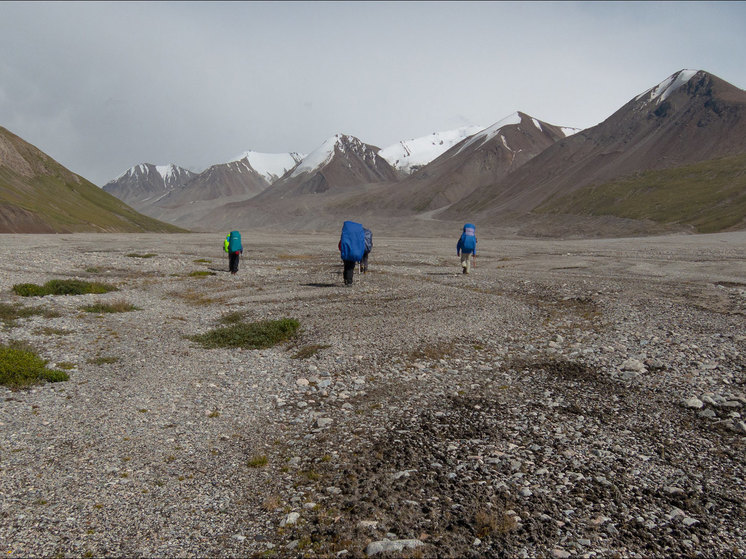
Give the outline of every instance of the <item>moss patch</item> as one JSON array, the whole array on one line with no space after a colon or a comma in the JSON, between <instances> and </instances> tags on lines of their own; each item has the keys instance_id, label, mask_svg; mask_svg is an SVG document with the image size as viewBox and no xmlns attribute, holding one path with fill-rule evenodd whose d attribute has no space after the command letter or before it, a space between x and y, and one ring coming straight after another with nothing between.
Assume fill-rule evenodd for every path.
<instances>
[{"instance_id":1,"label":"moss patch","mask_svg":"<svg viewBox=\"0 0 746 559\"><path fill-rule=\"evenodd\" d=\"M53 382L65 381L70 378L64 371L45 368L48 361L42 359L33 352L25 348L12 346L0 345L0 384L16 389L26 387L46 381Z\"/></svg>"},{"instance_id":2,"label":"moss patch","mask_svg":"<svg viewBox=\"0 0 746 559\"><path fill-rule=\"evenodd\" d=\"M298 320L287 318L276 320L269 320L252 323L239 323L214 329L204 334L188 337L194 341L206 348L230 348L261 349L271 347L292 337L300 326Z\"/></svg>"},{"instance_id":3,"label":"moss patch","mask_svg":"<svg viewBox=\"0 0 746 559\"><path fill-rule=\"evenodd\" d=\"M79 280L67 280L53 279L40 286L40 285L29 283L17 284L13 286L13 290L17 295L24 296L70 295L93 294L101 294L119 290L114 286L97 282L90 282Z\"/></svg>"}]
</instances>

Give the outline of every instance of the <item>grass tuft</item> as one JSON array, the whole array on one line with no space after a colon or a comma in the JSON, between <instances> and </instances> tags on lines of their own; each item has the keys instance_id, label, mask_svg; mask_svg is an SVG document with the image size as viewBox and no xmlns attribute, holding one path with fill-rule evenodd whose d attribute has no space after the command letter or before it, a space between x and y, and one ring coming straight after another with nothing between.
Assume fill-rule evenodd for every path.
<instances>
[{"instance_id":1,"label":"grass tuft","mask_svg":"<svg viewBox=\"0 0 746 559\"><path fill-rule=\"evenodd\" d=\"M268 459L266 455L259 455L253 457L248 461L247 465L251 468L258 468L266 466L268 462Z\"/></svg>"},{"instance_id":2,"label":"grass tuft","mask_svg":"<svg viewBox=\"0 0 746 559\"><path fill-rule=\"evenodd\" d=\"M36 307L25 307L21 305L13 305L4 303L0 303L0 320L10 327L15 326L15 321L20 318L26 318L36 315L40 315L49 318L53 318L61 316L58 312L47 309L44 309Z\"/></svg>"},{"instance_id":3,"label":"grass tuft","mask_svg":"<svg viewBox=\"0 0 746 559\"><path fill-rule=\"evenodd\" d=\"M301 348L291 357L294 359L306 359L310 358L314 356L320 351L331 346L327 344L314 344L312 345L308 345Z\"/></svg>"},{"instance_id":4,"label":"grass tuft","mask_svg":"<svg viewBox=\"0 0 746 559\"><path fill-rule=\"evenodd\" d=\"M124 300L121 300L110 303L98 303L82 306L81 310L92 313L112 313L127 312L141 309Z\"/></svg>"},{"instance_id":5,"label":"grass tuft","mask_svg":"<svg viewBox=\"0 0 746 559\"><path fill-rule=\"evenodd\" d=\"M206 333L189 337L189 339L200 344L207 349L217 348L229 348L262 349L271 347L292 337L300 326L298 320L287 318L276 320L269 320L252 323L239 323L214 329Z\"/></svg>"},{"instance_id":6,"label":"grass tuft","mask_svg":"<svg viewBox=\"0 0 746 559\"><path fill-rule=\"evenodd\" d=\"M0 384L15 389L27 387L45 381L54 382L65 381L70 378L64 371L45 368L48 361L41 358L33 352L20 346L16 347L2 345L0 349Z\"/></svg>"},{"instance_id":7,"label":"grass tuft","mask_svg":"<svg viewBox=\"0 0 746 559\"><path fill-rule=\"evenodd\" d=\"M216 273L211 271L205 270L195 270L197 271L193 271L188 274L189 277L199 277L212 276L216 275Z\"/></svg>"},{"instance_id":8,"label":"grass tuft","mask_svg":"<svg viewBox=\"0 0 746 559\"><path fill-rule=\"evenodd\" d=\"M118 362L120 358L116 356L102 356L100 357L92 358L87 360L87 363L96 365L111 364Z\"/></svg>"},{"instance_id":9,"label":"grass tuft","mask_svg":"<svg viewBox=\"0 0 746 559\"><path fill-rule=\"evenodd\" d=\"M157 256L155 253L147 253L143 254L135 253L130 253L126 254L127 257L136 258L151 258Z\"/></svg>"},{"instance_id":10,"label":"grass tuft","mask_svg":"<svg viewBox=\"0 0 746 559\"><path fill-rule=\"evenodd\" d=\"M80 280L65 280L55 279L47 282L42 286L30 283L17 284L13 286L13 290L17 295L24 296L69 295L94 294L100 294L119 290L114 286L97 282L88 282Z\"/></svg>"}]
</instances>

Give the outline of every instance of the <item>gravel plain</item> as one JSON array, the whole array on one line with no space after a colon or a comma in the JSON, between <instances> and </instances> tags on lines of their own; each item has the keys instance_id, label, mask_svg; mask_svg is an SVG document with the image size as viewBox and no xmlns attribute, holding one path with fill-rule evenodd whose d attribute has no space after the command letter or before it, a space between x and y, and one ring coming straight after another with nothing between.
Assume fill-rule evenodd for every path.
<instances>
[{"instance_id":1,"label":"gravel plain","mask_svg":"<svg viewBox=\"0 0 746 559\"><path fill-rule=\"evenodd\" d=\"M68 366L71 380L14 391L0 386L0 552L7 557L155 556L354 557L713 557L746 556L746 232L602 240L507 240L480 238L477 268L463 276L455 252L458 231L450 238L415 239L375 236L369 271L344 288L335 235L243 233L245 250L237 276L229 275L220 234L146 235L0 235L0 302L54 310L59 316L22 318L0 329L0 342L29 341L51 367ZM291 342L263 350L203 349L186 337L216 328L222 316L242 311L248 321L289 317L301 322L300 334ZM76 278L115 284L119 291L98 295L19 298L11 286L57 279ZM125 300L139 310L108 314L83 312L83 304Z\"/></svg>"}]
</instances>

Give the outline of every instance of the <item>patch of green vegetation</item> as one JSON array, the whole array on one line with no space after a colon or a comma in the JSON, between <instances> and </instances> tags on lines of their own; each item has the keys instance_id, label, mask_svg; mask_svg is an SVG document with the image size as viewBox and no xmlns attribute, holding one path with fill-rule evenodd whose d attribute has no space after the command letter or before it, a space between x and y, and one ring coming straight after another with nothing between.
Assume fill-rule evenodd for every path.
<instances>
[{"instance_id":1,"label":"patch of green vegetation","mask_svg":"<svg viewBox=\"0 0 746 559\"><path fill-rule=\"evenodd\" d=\"M192 261L195 263L212 263L212 260L206 259L196 259Z\"/></svg>"},{"instance_id":2,"label":"patch of green vegetation","mask_svg":"<svg viewBox=\"0 0 746 559\"><path fill-rule=\"evenodd\" d=\"M209 349L216 348L227 348L262 349L271 347L292 337L300 326L298 320L287 318L277 320L268 320L251 323L239 323L214 329L204 334L189 337L189 339L196 342Z\"/></svg>"},{"instance_id":3,"label":"patch of green vegetation","mask_svg":"<svg viewBox=\"0 0 746 559\"><path fill-rule=\"evenodd\" d=\"M127 257L136 258L142 258L144 259L156 257L158 255L154 253L147 253L143 254L137 253L130 253L126 254Z\"/></svg>"},{"instance_id":4,"label":"patch of green vegetation","mask_svg":"<svg viewBox=\"0 0 746 559\"><path fill-rule=\"evenodd\" d=\"M268 459L266 455L259 455L251 458L246 464L251 468L257 468L266 466L268 463Z\"/></svg>"},{"instance_id":5,"label":"patch of green vegetation","mask_svg":"<svg viewBox=\"0 0 746 559\"><path fill-rule=\"evenodd\" d=\"M320 351L331 346L327 344L314 344L312 345L308 345L301 348L291 357L294 359L306 359L314 356Z\"/></svg>"},{"instance_id":6,"label":"patch of green vegetation","mask_svg":"<svg viewBox=\"0 0 746 559\"><path fill-rule=\"evenodd\" d=\"M699 233L716 232L743 226L746 218L746 155L738 155L670 169L646 171L598 185L587 186L567 195L550 199L534 211L539 213L601 216L608 215L639 220L650 220L664 224L692 225Z\"/></svg>"},{"instance_id":7,"label":"patch of green vegetation","mask_svg":"<svg viewBox=\"0 0 746 559\"><path fill-rule=\"evenodd\" d=\"M111 364L118 362L120 358L116 356L102 356L94 358L87 360L87 363L96 365Z\"/></svg>"},{"instance_id":8,"label":"patch of green vegetation","mask_svg":"<svg viewBox=\"0 0 746 559\"><path fill-rule=\"evenodd\" d=\"M52 318L60 316L58 312L37 307L27 307L20 305L0 303L0 320L8 326L10 327L15 326L15 321L20 318L25 318L37 315L43 316L47 318Z\"/></svg>"},{"instance_id":9,"label":"patch of green vegetation","mask_svg":"<svg viewBox=\"0 0 746 559\"><path fill-rule=\"evenodd\" d=\"M79 280L65 280L55 279L47 282L42 286L30 283L17 284L13 286L13 290L17 295L24 296L68 295L95 294L101 294L113 291L118 291L117 287L111 285L98 282L90 282Z\"/></svg>"},{"instance_id":10,"label":"patch of green vegetation","mask_svg":"<svg viewBox=\"0 0 746 559\"><path fill-rule=\"evenodd\" d=\"M136 310L142 310L137 307L124 300L116 301L110 303L95 303L88 305L82 306L81 310L92 313L111 313L128 312Z\"/></svg>"},{"instance_id":11,"label":"patch of green vegetation","mask_svg":"<svg viewBox=\"0 0 746 559\"><path fill-rule=\"evenodd\" d=\"M21 345L0 345L0 383L13 389L23 388L46 381L56 382L69 380L69 376L64 371L45 368L48 361L41 358L32 351Z\"/></svg>"},{"instance_id":12,"label":"patch of green vegetation","mask_svg":"<svg viewBox=\"0 0 746 559\"><path fill-rule=\"evenodd\" d=\"M216 275L215 272L210 271L206 270L198 270L188 273L189 277L197 277L212 276Z\"/></svg>"},{"instance_id":13,"label":"patch of green vegetation","mask_svg":"<svg viewBox=\"0 0 746 559\"><path fill-rule=\"evenodd\" d=\"M75 368L76 368L76 364L71 362L59 362L55 365L60 369L67 370L71 370Z\"/></svg>"}]
</instances>

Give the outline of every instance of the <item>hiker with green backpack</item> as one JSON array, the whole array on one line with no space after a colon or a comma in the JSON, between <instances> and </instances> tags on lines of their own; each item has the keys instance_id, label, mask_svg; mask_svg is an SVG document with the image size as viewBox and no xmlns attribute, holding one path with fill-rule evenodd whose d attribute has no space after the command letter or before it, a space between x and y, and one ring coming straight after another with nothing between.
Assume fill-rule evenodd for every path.
<instances>
[{"instance_id":1,"label":"hiker with green backpack","mask_svg":"<svg viewBox=\"0 0 746 559\"><path fill-rule=\"evenodd\" d=\"M228 253L229 259L229 269L232 275L236 274L238 270L240 256L243 251L240 232L236 231L231 231L227 236L224 242L224 251Z\"/></svg>"}]
</instances>

